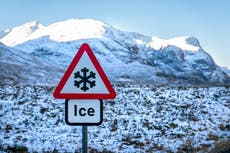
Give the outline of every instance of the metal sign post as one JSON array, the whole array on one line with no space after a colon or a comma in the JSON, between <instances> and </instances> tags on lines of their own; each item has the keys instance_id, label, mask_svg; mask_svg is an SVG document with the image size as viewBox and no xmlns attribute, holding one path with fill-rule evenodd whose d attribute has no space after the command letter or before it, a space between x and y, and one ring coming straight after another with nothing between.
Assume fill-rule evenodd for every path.
<instances>
[{"instance_id":1,"label":"metal sign post","mask_svg":"<svg viewBox=\"0 0 230 153\"><path fill-rule=\"evenodd\" d=\"M82 126L82 153L88 153L88 127L86 126Z\"/></svg>"},{"instance_id":2,"label":"metal sign post","mask_svg":"<svg viewBox=\"0 0 230 153\"><path fill-rule=\"evenodd\" d=\"M69 99L65 101L65 119L67 124L70 125L74 126L75 125L82 125L82 153L88 153L88 127L86 126L97 125L98 125L102 123L103 119L103 101L101 100L89 99L91 100L81 100Z\"/></svg>"}]
</instances>

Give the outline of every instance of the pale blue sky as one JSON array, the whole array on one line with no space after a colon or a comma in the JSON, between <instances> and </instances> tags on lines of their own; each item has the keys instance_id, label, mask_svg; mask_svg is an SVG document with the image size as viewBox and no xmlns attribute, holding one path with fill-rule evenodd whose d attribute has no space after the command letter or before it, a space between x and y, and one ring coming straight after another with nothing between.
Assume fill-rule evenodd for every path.
<instances>
[{"instance_id":1,"label":"pale blue sky","mask_svg":"<svg viewBox=\"0 0 230 153\"><path fill-rule=\"evenodd\" d=\"M217 63L222 66L226 66L230 67L230 0L115 0L113 1L107 0L32 0L0 0L0 29L2 30L23 24L27 22L35 20L40 22L45 25L71 18L90 18L100 20L122 30L139 32L151 36L156 36L165 39L178 36L185 36L189 35L194 36L199 39L202 46L207 52L211 54Z\"/></svg>"}]
</instances>

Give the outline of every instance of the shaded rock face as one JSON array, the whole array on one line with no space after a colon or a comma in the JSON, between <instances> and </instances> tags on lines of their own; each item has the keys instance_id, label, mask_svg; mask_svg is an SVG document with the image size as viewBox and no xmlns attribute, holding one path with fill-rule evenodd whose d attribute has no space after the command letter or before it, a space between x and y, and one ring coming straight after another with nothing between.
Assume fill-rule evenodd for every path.
<instances>
[{"instance_id":1,"label":"shaded rock face","mask_svg":"<svg viewBox=\"0 0 230 153\"><path fill-rule=\"evenodd\" d=\"M58 82L58 80L63 72L63 70L57 67L47 63L44 61L24 52L19 51L6 46L0 43L0 84L32 84L30 85L37 84L54 84Z\"/></svg>"},{"instance_id":2,"label":"shaded rock face","mask_svg":"<svg viewBox=\"0 0 230 153\"><path fill-rule=\"evenodd\" d=\"M162 71L162 75L173 78L177 78L189 82L193 84L217 84L221 83L222 84L229 83L229 78L225 73L221 72L219 68L215 63L211 56L208 54L203 50L199 50L198 52L184 51L177 47L173 46L168 46L164 48L159 50L150 50L148 53L148 57L151 66L159 67ZM222 77L222 79L218 79L217 75L218 76ZM199 44L196 40L195 44L199 45ZM216 73L217 76L213 76Z\"/></svg>"},{"instance_id":3,"label":"shaded rock face","mask_svg":"<svg viewBox=\"0 0 230 153\"><path fill-rule=\"evenodd\" d=\"M198 40L199 39L197 39L194 37L188 37L187 39L186 37L186 42L191 45L201 48L200 44Z\"/></svg>"}]
</instances>

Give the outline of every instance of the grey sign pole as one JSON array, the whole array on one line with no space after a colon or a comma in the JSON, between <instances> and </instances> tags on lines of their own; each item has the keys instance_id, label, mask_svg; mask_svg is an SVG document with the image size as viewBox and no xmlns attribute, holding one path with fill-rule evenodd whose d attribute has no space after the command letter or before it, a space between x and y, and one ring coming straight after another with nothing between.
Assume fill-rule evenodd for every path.
<instances>
[{"instance_id":1,"label":"grey sign pole","mask_svg":"<svg viewBox=\"0 0 230 153\"><path fill-rule=\"evenodd\" d=\"M88 130L87 126L82 126L82 153L88 153Z\"/></svg>"}]
</instances>

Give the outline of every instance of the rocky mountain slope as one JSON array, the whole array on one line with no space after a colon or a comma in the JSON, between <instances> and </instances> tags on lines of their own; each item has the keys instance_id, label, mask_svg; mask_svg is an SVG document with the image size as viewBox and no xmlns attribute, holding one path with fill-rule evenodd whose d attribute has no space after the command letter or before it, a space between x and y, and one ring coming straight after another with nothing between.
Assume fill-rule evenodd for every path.
<instances>
[{"instance_id":1,"label":"rocky mountain slope","mask_svg":"<svg viewBox=\"0 0 230 153\"><path fill-rule=\"evenodd\" d=\"M58 82L57 78L61 77L62 72L63 74L63 69L61 69L55 66L53 66L33 56L15 49L10 48L1 43L0 44L0 84L19 84L17 83L26 84L37 84L37 85L41 84L45 85L46 84L53 84Z\"/></svg>"},{"instance_id":2,"label":"rocky mountain slope","mask_svg":"<svg viewBox=\"0 0 230 153\"><path fill-rule=\"evenodd\" d=\"M226 67L221 67L224 72L229 76L230 76L230 69Z\"/></svg>"},{"instance_id":3,"label":"rocky mountain slope","mask_svg":"<svg viewBox=\"0 0 230 153\"><path fill-rule=\"evenodd\" d=\"M162 84L166 84L170 83L175 84L228 84L230 83L230 78L215 63L212 58L201 46L198 40L192 36L181 37L165 40L155 37L146 36L138 33L121 31L109 25L99 21L88 19L71 19L65 21L52 24L48 26L45 26L37 22L31 22L21 26L11 29L4 33L0 39L1 42L15 49L24 51L41 59L65 69L70 63L77 50L78 50L81 44L85 42L89 44L99 60L102 66L112 81L124 81L147 82Z\"/></svg>"}]
</instances>

